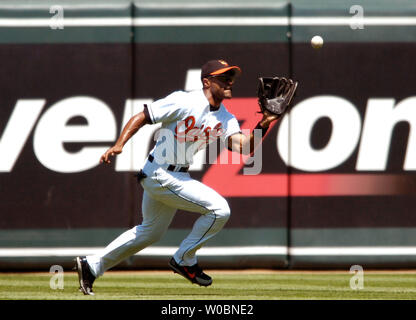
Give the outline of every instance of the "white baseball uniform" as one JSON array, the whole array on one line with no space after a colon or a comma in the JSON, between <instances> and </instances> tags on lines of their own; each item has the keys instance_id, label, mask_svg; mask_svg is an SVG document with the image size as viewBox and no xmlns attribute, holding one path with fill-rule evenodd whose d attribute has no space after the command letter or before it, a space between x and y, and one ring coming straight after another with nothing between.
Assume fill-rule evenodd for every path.
<instances>
[{"instance_id":1,"label":"white baseball uniform","mask_svg":"<svg viewBox=\"0 0 416 320\"><path fill-rule=\"evenodd\" d=\"M226 200L215 191L202 183L191 178L185 168L191 164L193 156L198 150L205 148L208 143L219 138L225 142L229 136L241 132L238 122L234 116L228 112L223 104L216 110L212 110L209 103L202 90L187 92L177 91L164 98L154 102L146 108L152 123L162 122L162 126L157 142L143 168L143 172L148 176L140 181L144 189L142 204L142 223L125 232L113 241L101 252L95 255L87 256L87 260L91 270L96 277L100 276L107 270L116 265L123 260L159 240L165 233L178 209L201 214L194 224L191 232L183 241L174 256L177 263L184 266L194 265L197 261L195 252L208 240L221 230L230 216L230 209Z\"/></svg>"}]
</instances>

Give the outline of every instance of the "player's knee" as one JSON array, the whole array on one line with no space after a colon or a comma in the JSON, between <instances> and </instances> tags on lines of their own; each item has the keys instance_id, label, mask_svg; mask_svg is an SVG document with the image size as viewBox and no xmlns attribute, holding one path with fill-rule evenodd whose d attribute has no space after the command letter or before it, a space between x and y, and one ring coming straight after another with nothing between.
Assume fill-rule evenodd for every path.
<instances>
[{"instance_id":1,"label":"player's knee","mask_svg":"<svg viewBox=\"0 0 416 320\"><path fill-rule=\"evenodd\" d=\"M224 198L218 210L215 211L216 214L219 219L226 221L229 219L231 212L230 208L227 201Z\"/></svg>"},{"instance_id":2,"label":"player's knee","mask_svg":"<svg viewBox=\"0 0 416 320\"><path fill-rule=\"evenodd\" d=\"M164 234L164 230L154 229L148 227L144 227L140 225L136 227L137 234L136 232L136 242L143 244L147 246L152 244L158 241L162 238Z\"/></svg>"},{"instance_id":3,"label":"player's knee","mask_svg":"<svg viewBox=\"0 0 416 320\"><path fill-rule=\"evenodd\" d=\"M156 230L152 232L149 236L149 240L151 243L152 244L160 240L161 240L165 233L165 232L160 230Z\"/></svg>"}]
</instances>

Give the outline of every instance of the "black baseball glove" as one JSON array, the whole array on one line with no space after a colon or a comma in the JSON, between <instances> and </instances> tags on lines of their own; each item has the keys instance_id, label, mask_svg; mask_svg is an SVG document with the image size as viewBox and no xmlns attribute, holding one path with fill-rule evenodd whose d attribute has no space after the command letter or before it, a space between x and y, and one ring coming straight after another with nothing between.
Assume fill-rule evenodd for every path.
<instances>
[{"instance_id":1,"label":"black baseball glove","mask_svg":"<svg viewBox=\"0 0 416 320\"><path fill-rule=\"evenodd\" d=\"M279 116L280 117L286 112L291 103L292 99L295 94L298 84L298 82L296 82L291 79L287 79L283 77L259 77L258 94L258 101L262 114L266 110L271 113Z\"/></svg>"}]
</instances>

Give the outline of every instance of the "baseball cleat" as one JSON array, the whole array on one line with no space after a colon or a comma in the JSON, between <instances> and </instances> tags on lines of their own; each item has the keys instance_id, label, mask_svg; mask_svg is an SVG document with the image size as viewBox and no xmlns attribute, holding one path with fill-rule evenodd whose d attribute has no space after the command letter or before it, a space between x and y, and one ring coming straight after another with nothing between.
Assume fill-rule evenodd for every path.
<instances>
[{"instance_id":1,"label":"baseball cleat","mask_svg":"<svg viewBox=\"0 0 416 320\"><path fill-rule=\"evenodd\" d=\"M176 273L184 277L193 283L197 284L201 286L208 286L212 284L212 278L203 272L202 268L197 265L199 264L196 264L192 266L180 266L180 265L176 263L175 259L172 257L169 262L169 267Z\"/></svg>"},{"instance_id":2,"label":"baseball cleat","mask_svg":"<svg viewBox=\"0 0 416 320\"><path fill-rule=\"evenodd\" d=\"M76 268L78 272L79 282L80 286L79 290L85 295L94 295L94 293L92 289L93 283L95 281L95 277L91 272L86 259L85 257L77 257L76 260Z\"/></svg>"}]
</instances>

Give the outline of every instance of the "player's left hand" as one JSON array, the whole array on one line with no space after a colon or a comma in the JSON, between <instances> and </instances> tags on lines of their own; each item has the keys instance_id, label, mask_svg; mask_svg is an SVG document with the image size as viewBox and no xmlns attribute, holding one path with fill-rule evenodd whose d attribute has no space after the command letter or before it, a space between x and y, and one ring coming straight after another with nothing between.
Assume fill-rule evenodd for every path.
<instances>
[{"instance_id":1,"label":"player's left hand","mask_svg":"<svg viewBox=\"0 0 416 320\"><path fill-rule=\"evenodd\" d=\"M289 108L290 107L298 85L298 82L282 77L260 77L257 91L258 101L261 111L263 114L263 120L268 120L272 121L282 117Z\"/></svg>"},{"instance_id":2,"label":"player's left hand","mask_svg":"<svg viewBox=\"0 0 416 320\"><path fill-rule=\"evenodd\" d=\"M111 163L110 158L110 156L114 156L121 153L122 151L122 147L116 145L110 148L102 155L100 159L100 163Z\"/></svg>"}]
</instances>

